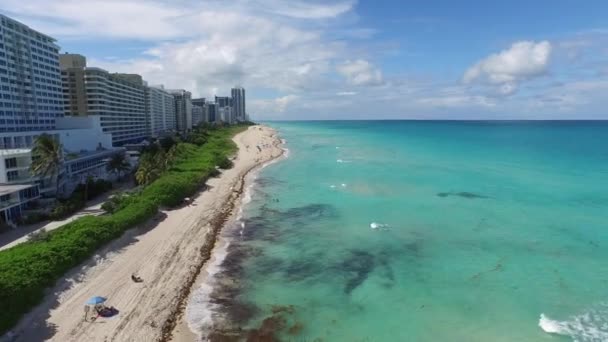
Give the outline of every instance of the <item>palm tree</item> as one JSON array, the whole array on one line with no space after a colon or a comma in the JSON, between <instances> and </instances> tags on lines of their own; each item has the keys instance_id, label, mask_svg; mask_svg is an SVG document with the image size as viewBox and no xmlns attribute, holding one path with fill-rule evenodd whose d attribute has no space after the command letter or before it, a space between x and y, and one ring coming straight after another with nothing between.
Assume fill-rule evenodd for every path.
<instances>
[{"instance_id":1,"label":"palm tree","mask_svg":"<svg viewBox=\"0 0 608 342\"><path fill-rule=\"evenodd\" d=\"M39 176L44 180L48 175L51 179L55 178L56 184L56 196L59 197L59 180L60 172L63 162L63 150L62 146L57 139L50 135L45 133L37 137L32 148L32 162L30 168L31 172L35 175Z\"/></svg>"},{"instance_id":2,"label":"palm tree","mask_svg":"<svg viewBox=\"0 0 608 342\"><path fill-rule=\"evenodd\" d=\"M130 165L126 158L125 153L119 153L113 155L108 162L106 167L107 171L118 175L119 179L121 177L122 173L130 170Z\"/></svg>"},{"instance_id":3,"label":"palm tree","mask_svg":"<svg viewBox=\"0 0 608 342\"><path fill-rule=\"evenodd\" d=\"M150 183L159 176L162 170L160 169L161 165L158 165L155 159L145 154L140 160L138 168L135 174L135 176L137 183L142 185L146 185Z\"/></svg>"}]
</instances>

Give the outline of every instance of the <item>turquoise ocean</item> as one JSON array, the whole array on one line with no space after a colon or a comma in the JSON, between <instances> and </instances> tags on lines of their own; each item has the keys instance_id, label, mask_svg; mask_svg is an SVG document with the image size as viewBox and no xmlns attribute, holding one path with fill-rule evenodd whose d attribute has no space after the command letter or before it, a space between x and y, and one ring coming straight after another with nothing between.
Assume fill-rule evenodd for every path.
<instances>
[{"instance_id":1,"label":"turquoise ocean","mask_svg":"<svg viewBox=\"0 0 608 342\"><path fill-rule=\"evenodd\" d=\"M288 156L264 168L252 180L240 220L223 232L224 252L216 261L213 280L203 285L188 308L190 325L213 340L235 339L298 341L608 341L608 122L412 121L333 121L324 122L270 122L284 140Z\"/></svg>"}]
</instances>

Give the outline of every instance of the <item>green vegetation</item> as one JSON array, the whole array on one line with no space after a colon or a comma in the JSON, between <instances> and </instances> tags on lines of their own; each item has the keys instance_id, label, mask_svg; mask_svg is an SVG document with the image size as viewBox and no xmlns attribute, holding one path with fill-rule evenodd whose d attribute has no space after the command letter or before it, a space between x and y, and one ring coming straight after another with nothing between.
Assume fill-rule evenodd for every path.
<instances>
[{"instance_id":1,"label":"green vegetation","mask_svg":"<svg viewBox=\"0 0 608 342\"><path fill-rule=\"evenodd\" d=\"M49 215L49 218L53 220L60 220L78 211L86 206L86 201L93 199L102 194L108 191L112 188L112 183L101 179L94 180L90 178L88 178L85 184L79 184L70 196L66 199L60 199Z\"/></svg>"},{"instance_id":2,"label":"green vegetation","mask_svg":"<svg viewBox=\"0 0 608 342\"><path fill-rule=\"evenodd\" d=\"M53 285L65 272L81 263L94 254L97 249L122 235L126 230L146 221L156 214L159 206L176 206L185 198L192 195L211 177L217 174L216 165L230 165L227 157L236 151L236 146L230 139L233 135L245 129L245 125L211 130L198 128L192 135L205 136L205 142L202 146L185 142L176 144L166 151L159 148L155 154L173 155L171 163L164 162L162 169L155 174L156 178L142 184L150 184L140 192L117 199L114 207L110 210L106 209L110 214L95 217L87 216L78 219L56 230L44 234L43 238L37 238L4 251L0 251L0 308L0 334L5 333L26 313L43 299L45 289ZM152 155L153 160L159 160L159 156Z\"/></svg>"},{"instance_id":3,"label":"green vegetation","mask_svg":"<svg viewBox=\"0 0 608 342\"><path fill-rule=\"evenodd\" d=\"M107 165L107 171L116 174L120 178L122 174L128 172L131 168L129 163L126 159L126 156L123 152L118 154L114 154L110 159Z\"/></svg>"},{"instance_id":4,"label":"green vegetation","mask_svg":"<svg viewBox=\"0 0 608 342\"><path fill-rule=\"evenodd\" d=\"M50 135L45 133L37 137L31 152L32 156L32 162L30 167L32 174L45 178L50 176L51 179L56 178L56 182L57 186L56 190L56 194L58 194L59 181L58 179L60 172L59 172L63 162L63 148L57 139Z\"/></svg>"}]
</instances>

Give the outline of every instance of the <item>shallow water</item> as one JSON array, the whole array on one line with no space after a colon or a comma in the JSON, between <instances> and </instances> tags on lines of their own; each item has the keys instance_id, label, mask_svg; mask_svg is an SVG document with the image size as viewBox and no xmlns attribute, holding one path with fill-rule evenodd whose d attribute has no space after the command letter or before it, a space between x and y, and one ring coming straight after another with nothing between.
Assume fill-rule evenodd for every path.
<instances>
[{"instance_id":1,"label":"shallow water","mask_svg":"<svg viewBox=\"0 0 608 342\"><path fill-rule=\"evenodd\" d=\"M263 170L256 180L250 203L244 209L242 222L223 234L231 242L212 297L216 327L233 335L274 334L283 340L362 341L595 341L608 340L608 219L608 124L596 122L336 122L270 123L287 142L290 157ZM220 323L221 317L233 324L229 329ZM191 303L189 311L197 311L197 306Z\"/></svg>"}]
</instances>

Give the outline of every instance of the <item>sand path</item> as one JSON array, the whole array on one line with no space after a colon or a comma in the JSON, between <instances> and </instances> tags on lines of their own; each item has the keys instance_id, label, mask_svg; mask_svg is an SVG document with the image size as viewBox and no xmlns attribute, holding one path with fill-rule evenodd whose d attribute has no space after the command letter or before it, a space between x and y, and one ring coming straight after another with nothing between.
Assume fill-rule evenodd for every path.
<instances>
[{"instance_id":1,"label":"sand path","mask_svg":"<svg viewBox=\"0 0 608 342\"><path fill-rule=\"evenodd\" d=\"M280 142L274 130L263 126L253 126L233 138L239 149L232 169L224 171L220 177L209 180L207 189L194 198L192 205L160 213L158 217L146 226L133 229L101 251L84 265L76 268L52 289L43 303L26 316L12 332L12 336L4 336L4 340L27 341L152 341L159 340L171 321L187 286L206 256L206 250L213 244L210 233L222 218L230 215L226 212L238 201L244 175L254 167L281 155ZM110 318L99 318L94 323L84 322L84 303L91 297L96 295L108 297L107 304L115 307L120 311L117 316ZM145 282L136 284L130 279L131 273L137 273Z\"/></svg>"}]
</instances>

